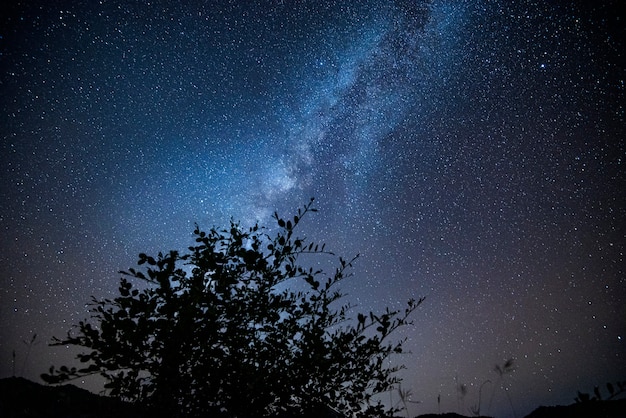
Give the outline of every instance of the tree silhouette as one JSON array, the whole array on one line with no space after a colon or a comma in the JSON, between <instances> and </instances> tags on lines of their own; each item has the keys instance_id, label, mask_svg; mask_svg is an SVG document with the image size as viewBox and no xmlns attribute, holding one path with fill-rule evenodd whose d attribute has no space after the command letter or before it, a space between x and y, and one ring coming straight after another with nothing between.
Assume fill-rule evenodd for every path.
<instances>
[{"instance_id":1,"label":"tree silhouette","mask_svg":"<svg viewBox=\"0 0 626 418\"><path fill-rule=\"evenodd\" d=\"M379 395L400 382L395 373L403 366L392 366L389 359L392 354L403 352L403 340L390 342L388 337L395 330L410 323L408 318L424 299L409 300L406 309L354 315L354 307L339 300L345 296L336 286L351 275L348 271L356 257L348 261L325 250L325 246L294 237L294 231L304 216L315 211L312 198L291 220L285 220L274 214L279 230L271 237L268 229L255 225L248 230L232 220L228 229L194 230L196 245L183 255L175 251L153 257L140 253L138 264L148 267L143 271L128 269L120 280L119 295L112 300L91 300L92 320L80 322L64 339L55 338L51 345L75 345L85 349L77 357L82 367L53 367L41 377L48 383L58 383L93 374L103 375L112 396L145 404L157 415L190 417L203 416L228 417L291 416L319 410L320 406L330 407L347 416L387 417L399 411L394 406L382 404ZM301 262L304 255L332 256L339 264L332 275L303 266ZM143 286L135 287L131 281L144 282Z\"/></svg>"}]
</instances>

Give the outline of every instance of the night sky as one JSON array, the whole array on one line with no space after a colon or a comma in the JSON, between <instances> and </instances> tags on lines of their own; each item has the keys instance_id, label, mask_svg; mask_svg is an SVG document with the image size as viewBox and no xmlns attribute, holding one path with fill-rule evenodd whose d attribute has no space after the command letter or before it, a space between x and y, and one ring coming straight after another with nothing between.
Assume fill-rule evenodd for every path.
<instances>
[{"instance_id":1,"label":"night sky","mask_svg":"<svg viewBox=\"0 0 626 418\"><path fill-rule=\"evenodd\" d=\"M257 220L274 228L272 212L290 216L313 196L319 211L304 220L299 232L345 257L361 255L344 290L361 311L401 306L411 297L427 296L412 325L397 335L413 353L394 360L405 364L403 388L412 391L410 414L438 412L437 396L441 394L441 411L465 412L476 403L482 382L482 412L503 417L514 415L493 367L515 357L516 370L502 380L518 417L541 405L570 404L578 391L626 379L626 280L625 273L626 177L624 19L618 12L619 1L586 2L466 0L337 2L304 0L187 2L80 1L24 1L2 6L0 26L0 377L19 375L35 380L52 365L68 364L71 350L46 346L53 335L60 337L87 314L89 296L112 297L117 293L118 271L136 265L137 255L191 246L194 221L206 228L226 225L231 217L247 225ZM458 398L457 384L467 384L468 395ZM37 333L29 358L27 343Z\"/></svg>"}]
</instances>

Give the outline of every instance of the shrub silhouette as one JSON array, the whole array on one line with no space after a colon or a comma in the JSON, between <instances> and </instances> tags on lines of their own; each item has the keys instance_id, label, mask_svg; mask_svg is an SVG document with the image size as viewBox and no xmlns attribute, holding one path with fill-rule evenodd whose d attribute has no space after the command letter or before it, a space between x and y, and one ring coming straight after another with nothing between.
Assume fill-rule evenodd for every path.
<instances>
[{"instance_id":1,"label":"shrub silhouette","mask_svg":"<svg viewBox=\"0 0 626 418\"><path fill-rule=\"evenodd\" d=\"M232 221L228 229L194 230L196 245L183 255L175 251L153 257L140 253L138 264L148 266L144 271L129 269L120 280L119 295L112 300L92 300L92 321L82 321L62 339L55 338L51 345L75 345L85 349L77 357L82 367L53 367L41 377L48 383L58 383L93 374L103 375L112 396L145 404L158 415L191 417L200 416L231 417L291 416L329 406L347 416L358 413L362 416L381 417L394 415L399 409L381 403L378 396L400 382L396 373L402 366L391 366L388 360L392 354L403 352L403 341L389 342L389 336L395 330L410 323L409 316L424 300L409 300L406 309L354 315L352 305L339 301L345 296L336 286L350 275L348 271L356 257L348 261L325 250L325 246L294 237L294 231L304 216L315 211L312 198L292 219L285 220L274 214L279 230L271 237L267 229L256 225L248 229ZM308 254L333 256L338 263L333 275L302 266L301 259ZM145 282L145 286L135 287L131 281Z\"/></svg>"},{"instance_id":2,"label":"shrub silhouette","mask_svg":"<svg viewBox=\"0 0 626 418\"><path fill-rule=\"evenodd\" d=\"M607 400L611 400L619 397L626 392L626 381L621 381L616 383L618 389L615 389L615 386L610 382L606 384L607 390L609 392L609 396L604 399ZM582 403L592 401L600 401L604 400L599 387L595 385L594 390L594 395L592 396L586 393L581 393L579 390L575 399L576 403Z\"/></svg>"}]
</instances>

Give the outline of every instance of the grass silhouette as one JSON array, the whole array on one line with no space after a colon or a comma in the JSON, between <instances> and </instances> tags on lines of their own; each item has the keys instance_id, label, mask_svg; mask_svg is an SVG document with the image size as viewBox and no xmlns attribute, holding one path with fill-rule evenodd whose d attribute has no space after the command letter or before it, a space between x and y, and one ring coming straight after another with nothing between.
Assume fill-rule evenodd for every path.
<instances>
[{"instance_id":1,"label":"grass silhouette","mask_svg":"<svg viewBox=\"0 0 626 418\"><path fill-rule=\"evenodd\" d=\"M499 388L503 389L506 395L512 410L513 414L515 418L517 417L512 401L508 392L507 388L503 386L503 380L505 375L512 373L516 369L513 358L510 358L504 362L502 366L496 364L494 370L498 375L498 384L494 385L491 396L489 404L489 413L491 412L491 408L492 404L495 394L496 389Z\"/></svg>"}]
</instances>

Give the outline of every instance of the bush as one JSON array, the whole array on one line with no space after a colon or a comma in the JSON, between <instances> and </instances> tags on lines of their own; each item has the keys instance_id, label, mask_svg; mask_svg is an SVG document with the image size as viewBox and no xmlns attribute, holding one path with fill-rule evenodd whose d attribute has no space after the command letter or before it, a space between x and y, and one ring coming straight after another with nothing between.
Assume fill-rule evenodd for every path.
<instances>
[{"instance_id":1,"label":"bush","mask_svg":"<svg viewBox=\"0 0 626 418\"><path fill-rule=\"evenodd\" d=\"M347 416L354 414L375 417L392 416L397 410L381 403L377 395L388 390L400 381L395 375L401 366L389 366L389 356L403 352L403 341L388 342L389 336L395 330L410 323L408 318L424 299L410 300L406 309L353 315L353 306L339 301L344 297L337 285L349 276L348 270L357 257L348 261L335 256L321 245L294 236L294 231L304 216L315 211L312 198L291 220L285 220L274 214L279 230L271 237L267 229L256 225L248 229L232 221L228 229L194 230L196 245L183 255L175 251L153 257L140 253L138 264L148 267L143 271L130 268L120 280L119 295L112 300L92 300L92 321L80 321L75 334L70 331L64 339L54 339L51 345L75 345L86 349L76 357L83 367L53 367L41 377L48 383L58 383L91 374L99 374L105 377L112 396L145 404L164 416L256 417L301 414L323 406L332 408ZM305 254L334 256L338 263L333 275L302 266L300 262ZM140 288L132 284L136 281L148 283Z\"/></svg>"}]
</instances>

